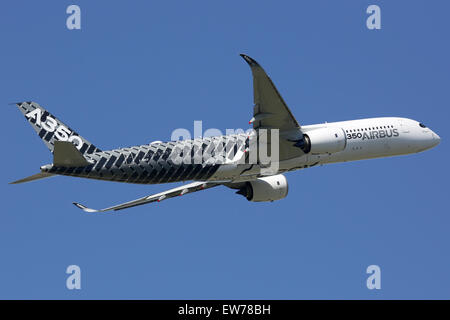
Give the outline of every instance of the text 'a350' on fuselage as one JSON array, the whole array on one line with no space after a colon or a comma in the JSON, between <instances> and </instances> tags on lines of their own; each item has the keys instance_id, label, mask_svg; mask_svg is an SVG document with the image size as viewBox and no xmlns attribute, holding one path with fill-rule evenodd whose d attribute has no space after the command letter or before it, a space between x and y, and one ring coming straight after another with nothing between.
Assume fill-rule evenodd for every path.
<instances>
[{"instance_id":1,"label":"text 'a350' on fuselage","mask_svg":"<svg viewBox=\"0 0 450 320\"><path fill-rule=\"evenodd\" d=\"M37 103L32 101L16 103L16 105L53 155L53 163L41 166L39 173L11 183L15 184L60 175L139 184L154 184L193 181L178 187L99 210L91 209L81 204L74 202L77 207L87 212L103 212L111 210L119 210L149 203L156 202L221 185L237 190L236 193L245 196L247 200L260 202L284 199L288 193L288 181L282 173L325 164L386 157L418 153L439 145L440 137L424 124L408 118L392 117L372 118L307 125L300 125L264 70L254 59L242 54L243 59L248 63L252 71L254 90L254 99L253 115L250 120L251 128L233 134L165 142L159 141L148 144L110 150L102 150L84 138Z\"/></svg>"}]
</instances>

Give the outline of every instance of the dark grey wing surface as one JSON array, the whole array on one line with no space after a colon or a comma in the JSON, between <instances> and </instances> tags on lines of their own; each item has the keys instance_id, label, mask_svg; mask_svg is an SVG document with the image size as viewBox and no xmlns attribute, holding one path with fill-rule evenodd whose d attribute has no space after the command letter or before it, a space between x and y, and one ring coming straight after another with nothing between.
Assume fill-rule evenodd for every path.
<instances>
[{"instance_id":1,"label":"dark grey wing surface","mask_svg":"<svg viewBox=\"0 0 450 320\"><path fill-rule=\"evenodd\" d=\"M104 212L112 210L116 211L141 205L157 201L157 202L171 198L211 188L220 185L220 183L215 183L203 182L194 182L159 193L147 196L134 200L120 204L110 207L98 210L89 208L81 204L74 202L74 205L88 213Z\"/></svg>"},{"instance_id":2,"label":"dark grey wing surface","mask_svg":"<svg viewBox=\"0 0 450 320\"><path fill-rule=\"evenodd\" d=\"M254 100L254 104L253 117L250 121L256 131L263 129L271 130L274 129L279 129L279 161L286 160L298 157L304 154L300 148L294 146L295 142L303 140L303 134L300 126L272 81L261 66L253 59L245 54L241 54L242 58L247 62L251 69L253 78Z\"/></svg>"},{"instance_id":3,"label":"dark grey wing surface","mask_svg":"<svg viewBox=\"0 0 450 320\"><path fill-rule=\"evenodd\" d=\"M263 128L276 128L282 131L297 129L300 129L300 126L270 78L259 64L254 59L242 53L241 56L249 65L251 69L253 78L254 100L254 111L252 121L254 129Z\"/></svg>"}]
</instances>

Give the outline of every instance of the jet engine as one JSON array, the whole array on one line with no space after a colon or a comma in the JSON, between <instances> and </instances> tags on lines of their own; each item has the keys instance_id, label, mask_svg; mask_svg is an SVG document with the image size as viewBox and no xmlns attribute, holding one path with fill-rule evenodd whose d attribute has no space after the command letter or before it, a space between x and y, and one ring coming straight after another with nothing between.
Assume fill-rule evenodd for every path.
<instances>
[{"instance_id":1,"label":"jet engine","mask_svg":"<svg viewBox=\"0 0 450 320\"><path fill-rule=\"evenodd\" d=\"M271 176L259 178L255 180L246 182L236 193L242 195L246 197L248 201L257 202L271 201L278 200L282 199L286 197L288 193L288 185L286 177L281 174Z\"/></svg>"},{"instance_id":2,"label":"jet engine","mask_svg":"<svg viewBox=\"0 0 450 320\"><path fill-rule=\"evenodd\" d=\"M344 130L341 128L336 127L336 128L330 127L332 128L324 128L314 129L303 134L303 141L299 146L305 153L318 154L329 154L341 151L345 149L346 143L346 138Z\"/></svg>"}]
</instances>

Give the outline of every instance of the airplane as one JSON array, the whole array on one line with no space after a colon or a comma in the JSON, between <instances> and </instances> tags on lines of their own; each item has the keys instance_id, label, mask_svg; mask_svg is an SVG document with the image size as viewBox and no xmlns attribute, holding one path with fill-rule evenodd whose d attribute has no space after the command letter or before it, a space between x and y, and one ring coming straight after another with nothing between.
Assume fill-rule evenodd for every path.
<instances>
[{"instance_id":1,"label":"airplane","mask_svg":"<svg viewBox=\"0 0 450 320\"><path fill-rule=\"evenodd\" d=\"M58 175L140 184L154 184L193 181L178 187L99 210L92 209L75 202L75 206L89 213L115 211L164 200L222 185L235 190L249 201L258 202L273 201L285 198L288 193L288 183L284 172L308 168L318 165L418 153L437 146L440 142L440 137L423 123L406 118L384 117L306 125L299 124L264 69L251 57L240 54L250 67L253 79L254 99L253 116L249 122L253 131L226 135L165 142L157 141L149 144L103 151L63 123L36 102L21 102L16 105L53 155L53 163L41 166L39 173L10 183L16 184ZM268 164L263 162L260 156L253 157L254 161L248 161L255 141L263 141L260 134L266 130L276 130L269 145L277 144L276 171L267 170ZM205 160L204 153L213 155ZM175 161L174 154L183 161ZM189 158L201 161L184 161Z\"/></svg>"}]
</instances>

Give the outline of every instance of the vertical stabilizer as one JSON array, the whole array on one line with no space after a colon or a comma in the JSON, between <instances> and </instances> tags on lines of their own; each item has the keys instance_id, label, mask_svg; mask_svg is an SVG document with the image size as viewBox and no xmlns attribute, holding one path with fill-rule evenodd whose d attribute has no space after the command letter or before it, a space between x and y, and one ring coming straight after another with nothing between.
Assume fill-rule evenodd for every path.
<instances>
[{"instance_id":1,"label":"vertical stabilizer","mask_svg":"<svg viewBox=\"0 0 450 320\"><path fill-rule=\"evenodd\" d=\"M102 151L85 139L72 129L63 123L50 113L35 102L22 102L16 104L22 113L41 139L53 154L55 141L65 141L72 142L81 153L82 154L89 154Z\"/></svg>"}]
</instances>

